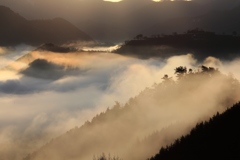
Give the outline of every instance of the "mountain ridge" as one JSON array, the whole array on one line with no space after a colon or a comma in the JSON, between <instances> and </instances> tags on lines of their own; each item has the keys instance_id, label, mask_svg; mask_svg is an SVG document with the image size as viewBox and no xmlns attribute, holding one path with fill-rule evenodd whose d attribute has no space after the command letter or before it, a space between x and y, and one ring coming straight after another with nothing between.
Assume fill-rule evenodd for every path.
<instances>
[{"instance_id":1,"label":"mountain ridge","mask_svg":"<svg viewBox=\"0 0 240 160\"><path fill-rule=\"evenodd\" d=\"M51 20L28 20L13 11L9 7L0 6L0 23L1 21L0 30L0 45L4 46L8 46L21 44L25 44L37 46L43 43L49 43L62 44L67 42L80 41L93 41L93 39L88 35L80 30L69 22L62 18L55 18Z\"/></svg>"},{"instance_id":2,"label":"mountain ridge","mask_svg":"<svg viewBox=\"0 0 240 160\"><path fill-rule=\"evenodd\" d=\"M239 44L240 36L237 35L237 32L233 32L231 35L221 34L217 34L213 32L207 31L197 28L192 30L188 30L183 33L179 33L175 32L171 34L167 35L159 35L159 34L148 37L141 34L137 35L134 39L127 41L119 48L115 52L120 54L127 55L132 55L137 56L141 58L162 57L168 57L176 55L181 55L187 53L192 53L196 57L201 60L206 58L210 55L222 59L232 59L238 57L240 49Z\"/></svg>"}]
</instances>

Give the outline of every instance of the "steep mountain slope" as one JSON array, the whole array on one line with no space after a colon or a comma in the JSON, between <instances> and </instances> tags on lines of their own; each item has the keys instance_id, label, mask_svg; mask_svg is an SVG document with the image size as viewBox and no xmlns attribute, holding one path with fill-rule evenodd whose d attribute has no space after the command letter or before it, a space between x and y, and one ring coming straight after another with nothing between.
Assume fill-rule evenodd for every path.
<instances>
[{"instance_id":1,"label":"steep mountain slope","mask_svg":"<svg viewBox=\"0 0 240 160\"><path fill-rule=\"evenodd\" d=\"M19 15L8 8L0 5L0 45L8 46L11 45L17 45L23 43L31 45L39 45L43 43L49 42L59 44L67 42L76 41L92 41L91 37L74 26L69 22L63 19L58 18L51 20L37 20L29 21Z\"/></svg>"},{"instance_id":2,"label":"steep mountain slope","mask_svg":"<svg viewBox=\"0 0 240 160\"><path fill-rule=\"evenodd\" d=\"M224 75L215 69L202 66L202 71L188 71L183 67L176 68L176 73L179 80L175 82L166 75L163 82L145 90L135 97L130 99L126 105L122 106L117 102L115 106L104 113L102 113L93 118L91 122L87 122L79 128L72 129L65 134L56 138L35 152L26 157L25 160L39 160L44 159L61 160L65 159L74 160L80 159L83 160L92 159L94 155L100 155L102 152L114 154L124 159L138 160L145 159L155 154L160 146L164 146L170 143L180 135L188 133L191 127L197 123L213 115L218 111L220 112L224 111L226 107L229 107L239 99L240 87L239 83L234 79ZM160 131L145 140L144 137L148 136L158 130Z\"/></svg>"},{"instance_id":3,"label":"steep mountain slope","mask_svg":"<svg viewBox=\"0 0 240 160\"><path fill-rule=\"evenodd\" d=\"M175 143L167 147L161 149L159 153L149 160L181 160L186 159L184 160L192 159L199 160L211 158L218 159L227 159L236 160L240 158L240 131L239 127L240 117L240 103L238 103L232 107L224 112L224 113L220 115L218 114L206 122L199 123L195 128L191 130L190 134L187 135L176 140Z\"/></svg>"}]
</instances>

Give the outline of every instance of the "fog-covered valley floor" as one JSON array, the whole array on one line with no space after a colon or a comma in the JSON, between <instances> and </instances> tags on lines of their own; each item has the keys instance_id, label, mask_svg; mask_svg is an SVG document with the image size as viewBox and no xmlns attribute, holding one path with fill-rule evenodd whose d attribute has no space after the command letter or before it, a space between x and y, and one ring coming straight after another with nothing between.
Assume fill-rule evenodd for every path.
<instances>
[{"instance_id":1,"label":"fog-covered valley floor","mask_svg":"<svg viewBox=\"0 0 240 160\"><path fill-rule=\"evenodd\" d=\"M159 131L176 123L182 123L186 121L193 121L187 125L182 125L182 131L178 134L187 132L187 128L193 125L199 120L209 117L217 111L223 111L224 109L218 106L228 107L239 100L236 94L233 95L233 100L229 101L228 106L222 105L222 100L226 98L229 89L225 80L216 77L210 81L204 81L204 85L191 91L182 89L181 91L176 92L173 88L165 91L158 89L158 98L147 95L139 94L147 88L152 89L156 85L161 83L165 74L177 81L177 77L174 73L174 69L179 66L185 66L193 69L195 73L200 69L201 65L217 68L225 75L233 75L236 79L240 80L240 75L238 71L240 60L237 58L231 61L226 61L220 60L214 57L209 57L200 63L190 52L183 55L170 57L165 59L158 58L142 59L130 57L108 52L77 51L64 53L53 52L44 50L34 50L34 48L29 46L22 45L14 48L0 47L0 60L1 64L0 77L0 102L1 106L0 119L0 159L18 160L37 150L52 139L57 137L76 127L82 126L86 121L90 121L96 115L107 110L117 104L123 106L127 103L129 99L138 95L143 96L139 102L139 106L145 106L149 107L149 114L146 109L141 110L149 116L152 115L153 119L149 117L146 119L146 123L151 122L149 129L142 126L136 129L139 133L133 133L141 140L155 131ZM119 153L115 153L127 158L127 150L122 151L118 148ZM92 157L102 151L95 150L89 155ZM155 110L154 106L164 106L164 109ZM185 96L190 96L191 101L187 101L188 97ZM209 86L213 86L216 85L209 90ZM103 126L106 130L110 128ZM92 50L89 47L85 50ZM156 121L161 121L161 123L156 123ZM186 107L178 107L184 105ZM192 105L196 105L191 109ZM138 120L142 122L145 120ZM102 152L109 152L104 150Z\"/></svg>"}]
</instances>

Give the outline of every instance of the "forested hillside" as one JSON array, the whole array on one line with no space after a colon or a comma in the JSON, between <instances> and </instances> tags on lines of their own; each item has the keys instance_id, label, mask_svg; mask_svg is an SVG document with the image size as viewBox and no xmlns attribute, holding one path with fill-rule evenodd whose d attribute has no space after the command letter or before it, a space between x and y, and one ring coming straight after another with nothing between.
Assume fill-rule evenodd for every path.
<instances>
[{"instance_id":1,"label":"forested hillside","mask_svg":"<svg viewBox=\"0 0 240 160\"><path fill-rule=\"evenodd\" d=\"M239 56L240 47L239 46L239 42L240 38L237 34L237 32L233 32L232 34L217 34L213 32L207 31L197 28L196 29L188 30L184 33L180 33L174 32L173 34L163 35L156 34L150 37L145 36L141 34L137 35L134 39L127 41L118 49L116 51L117 53L127 55L132 55L137 56L142 58L159 57L170 57L176 55L181 55L187 53L191 53L198 59L206 59L209 55L223 59L232 59Z\"/></svg>"},{"instance_id":2,"label":"forested hillside","mask_svg":"<svg viewBox=\"0 0 240 160\"><path fill-rule=\"evenodd\" d=\"M183 136L175 141L172 145L167 146L161 149L159 153L150 159L151 160L188 160L192 159L197 160L201 160L210 158L217 159L224 159L236 160L240 158L240 131L239 127L240 117L240 103L234 104L234 106L227 110L222 114L218 113L211 118L207 121L202 122L196 125L196 127L191 130L190 134Z\"/></svg>"},{"instance_id":3,"label":"forested hillside","mask_svg":"<svg viewBox=\"0 0 240 160\"><path fill-rule=\"evenodd\" d=\"M43 159L60 160L68 159L73 160L81 159L82 160L92 159L95 155L99 155L103 152L118 156L123 159L140 160L144 160L156 154L161 146L165 146L170 144L176 139L182 135L189 133L190 129L198 123L209 118L218 112L221 113L228 107L230 107L239 100L240 90L239 82L231 76L226 76L216 69L203 66L197 69L187 69L186 67L180 66L175 69L177 81L167 75L163 76L163 82L156 84L150 88L145 89L138 96L131 98L124 106L116 102L116 105L94 117L91 121L86 122L83 126L74 128L63 135L53 140L35 152L26 157L25 160L39 160Z\"/></svg>"}]
</instances>

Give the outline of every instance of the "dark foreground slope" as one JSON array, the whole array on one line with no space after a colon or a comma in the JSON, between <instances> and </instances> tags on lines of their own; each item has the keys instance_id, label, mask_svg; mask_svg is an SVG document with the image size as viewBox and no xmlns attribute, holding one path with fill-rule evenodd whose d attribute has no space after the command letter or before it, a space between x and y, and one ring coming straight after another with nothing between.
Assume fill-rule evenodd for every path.
<instances>
[{"instance_id":1,"label":"dark foreground slope","mask_svg":"<svg viewBox=\"0 0 240 160\"><path fill-rule=\"evenodd\" d=\"M61 18L57 18L50 20L35 20L29 21L24 18L10 9L4 6L0 6L0 45L3 46L17 45L23 43L31 45L39 45L43 43L49 42L59 44L74 41L92 41L91 37L85 33L81 31L76 27L69 22Z\"/></svg>"},{"instance_id":2,"label":"dark foreground slope","mask_svg":"<svg viewBox=\"0 0 240 160\"><path fill-rule=\"evenodd\" d=\"M239 125L240 121L240 102L231 108L227 110L221 115L217 114L207 122L203 122L199 124L193 129L192 129L190 134L179 139L175 141L175 143L168 147L162 148L158 154L151 158L151 160L188 160L192 159L196 160L213 159L236 160L240 160L240 129Z\"/></svg>"}]
</instances>

